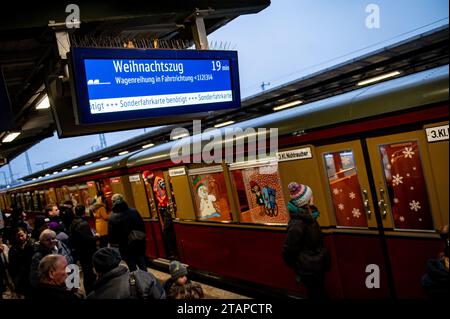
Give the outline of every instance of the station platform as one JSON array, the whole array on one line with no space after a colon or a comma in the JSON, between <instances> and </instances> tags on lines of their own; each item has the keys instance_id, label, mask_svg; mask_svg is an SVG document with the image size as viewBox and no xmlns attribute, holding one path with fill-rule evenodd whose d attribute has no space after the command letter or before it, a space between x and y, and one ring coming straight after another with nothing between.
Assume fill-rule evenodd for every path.
<instances>
[{"instance_id":1,"label":"station platform","mask_svg":"<svg viewBox=\"0 0 450 319\"><path fill-rule=\"evenodd\" d=\"M209 285L203 283L198 281L192 280L194 282L200 284L203 290L205 299L252 299L249 297L245 296L225 290ZM162 286L166 280L170 278L170 274L153 268L147 268L148 272L152 273L160 282Z\"/></svg>"}]
</instances>

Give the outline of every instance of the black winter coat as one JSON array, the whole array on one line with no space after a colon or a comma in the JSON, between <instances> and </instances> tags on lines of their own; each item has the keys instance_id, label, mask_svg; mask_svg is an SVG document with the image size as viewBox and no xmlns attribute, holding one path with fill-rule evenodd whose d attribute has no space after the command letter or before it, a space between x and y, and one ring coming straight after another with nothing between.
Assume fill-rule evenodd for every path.
<instances>
[{"instance_id":1,"label":"black winter coat","mask_svg":"<svg viewBox=\"0 0 450 319\"><path fill-rule=\"evenodd\" d=\"M143 220L139 213L135 209L131 208L124 202L120 203L121 204L116 204L113 208L113 212L110 216L108 223L108 236L110 244L114 246L118 246L120 251L123 256L127 254L130 247L128 247L128 238L132 230L137 230L141 231L145 233L145 225ZM145 245L144 250L142 253L145 253Z\"/></svg>"},{"instance_id":2,"label":"black winter coat","mask_svg":"<svg viewBox=\"0 0 450 319\"><path fill-rule=\"evenodd\" d=\"M55 301L64 301L75 302L81 299L75 294L71 291L67 290L66 286L57 286L45 284L40 283L32 295L32 299L46 301L44 302Z\"/></svg>"},{"instance_id":3,"label":"black winter coat","mask_svg":"<svg viewBox=\"0 0 450 319\"><path fill-rule=\"evenodd\" d=\"M74 256L76 260L87 259L91 259L96 250L96 245L97 237L93 235L93 233L89 224L86 220L81 217L75 217L72 223L70 228L71 238L71 242L74 252Z\"/></svg>"},{"instance_id":4,"label":"black winter coat","mask_svg":"<svg viewBox=\"0 0 450 319\"><path fill-rule=\"evenodd\" d=\"M313 273L319 273L324 271L328 266L328 253L324 247L320 226L307 210L300 207L296 213L291 213L287 229L287 233L282 252L283 259L288 266L294 269L297 274L304 275L309 275ZM325 257L319 257L323 253Z\"/></svg>"},{"instance_id":5,"label":"black winter coat","mask_svg":"<svg viewBox=\"0 0 450 319\"><path fill-rule=\"evenodd\" d=\"M422 285L424 289L430 298L437 299L448 299L450 295L449 282L449 270L445 268L444 263L444 258L438 259L429 259L427 262L427 272L422 278Z\"/></svg>"},{"instance_id":6,"label":"black winter coat","mask_svg":"<svg viewBox=\"0 0 450 319\"><path fill-rule=\"evenodd\" d=\"M29 275L30 273L32 258L35 251L34 240L30 237L25 244L23 248L16 245L12 246L9 251L9 270L13 281L15 286L15 291L20 294L25 295L29 294L31 291L31 287Z\"/></svg>"},{"instance_id":7,"label":"black winter coat","mask_svg":"<svg viewBox=\"0 0 450 319\"><path fill-rule=\"evenodd\" d=\"M94 291L87 296L87 299L133 299L130 282L130 273L127 267L120 265L119 266L100 277L94 285ZM134 273L136 281L136 290L141 299L165 299L166 295L158 280L150 273L140 270L136 270Z\"/></svg>"}]
</instances>

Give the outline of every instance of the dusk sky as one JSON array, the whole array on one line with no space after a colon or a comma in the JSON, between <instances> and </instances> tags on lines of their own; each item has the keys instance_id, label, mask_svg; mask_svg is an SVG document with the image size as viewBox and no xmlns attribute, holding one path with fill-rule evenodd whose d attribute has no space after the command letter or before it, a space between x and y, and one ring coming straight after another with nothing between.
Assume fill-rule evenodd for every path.
<instances>
[{"instance_id":1,"label":"dusk sky","mask_svg":"<svg viewBox=\"0 0 450 319\"><path fill-rule=\"evenodd\" d=\"M330 0L272 0L271 6L258 14L241 16L209 36L210 43L226 43L234 50L238 51L241 92L243 98L262 92L261 83L270 83L265 89L271 89L301 77L427 31L448 23L449 0L389 0L375 1L353 0L338 1ZM95 135L73 138L60 139L55 135L37 144L28 151L33 173L41 169L43 165L47 168L87 153L100 144L99 136ZM111 145L144 133L143 129L106 134L107 146ZM370 13L366 12L366 7L371 4L376 4L380 11L380 28L367 28L366 19ZM15 180L28 174L24 153L10 163ZM7 164L0 169L9 184L10 174ZM0 185L6 181L0 172ZM218 45L210 49L219 49Z\"/></svg>"}]
</instances>

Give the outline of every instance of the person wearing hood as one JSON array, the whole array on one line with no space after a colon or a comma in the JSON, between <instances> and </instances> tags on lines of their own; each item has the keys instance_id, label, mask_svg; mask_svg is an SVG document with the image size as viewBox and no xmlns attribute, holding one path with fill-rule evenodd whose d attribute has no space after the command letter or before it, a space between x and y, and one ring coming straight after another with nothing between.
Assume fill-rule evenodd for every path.
<instances>
[{"instance_id":1,"label":"person wearing hood","mask_svg":"<svg viewBox=\"0 0 450 319\"><path fill-rule=\"evenodd\" d=\"M93 214L95 221L96 232L99 237L100 247L106 247L108 243L108 222L110 215L108 212L108 207L107 202L104 195L102 191L98 191L95 201L90 208Z\"/></svg>"},{"instance_id":2,"label":"person wearing hood","mask_svg":"<svg viewBox=\"0 0 450 319\"><path fill-rule=\"evenodd\" d=\"M282 252L283 259L287 265L295 271L297 278L297 282L302 282L308 290L308 295L310 299L328 299L325 287L325 273L329 268L329 255L327 250L324 246L320 227L316 220L319 215L317 208L313 204L313 193L309 186L301 184L292 181L288 186L291 199L288 203L288 207L290 218L287 229L287 233Z\"/></svg>"},{"instance_id":3,"label":"person wearing hood","mask_svg":"<svg viewBox=\"0 0 450 319\"><path fill-rule=\"evenodd\" d=\"M132 272L138 268L147 272L147 266L145 253L146 251L146 236L145 225L141 216L137 210L129 207L122 194L114 194L112 197L113 212L109 220L108 227L110 246L119 248L120 253Z\"/></svg>"},{"instance_id":4,"label":"person wearing hood","mask_svg":"<svg viewBox=\"0 0 450 319\"><path fill-rule=\"evenodd\" d=\"M87 299L165 299L166 295L158 280L149 272L138 270L130 272L128 268L121 264L121 256L119 252L116 248L105 247L98 250L93 256L93 267L97 275L97 279L94 286L94 290L87 296Z\"/></svg>"}]
</instances>

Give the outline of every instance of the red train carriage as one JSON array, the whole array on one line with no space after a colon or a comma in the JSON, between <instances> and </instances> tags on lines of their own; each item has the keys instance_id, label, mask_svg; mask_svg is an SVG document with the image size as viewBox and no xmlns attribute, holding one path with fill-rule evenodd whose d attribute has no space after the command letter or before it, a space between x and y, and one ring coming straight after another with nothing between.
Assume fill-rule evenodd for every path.
<instances>
[{"instance_id":1,"label":"red train carriage","mask_svg":"<svg viewBox=\"0 0 450 319\"><path fill-rule=\"evenodd\" d=\"M332 268L326 278L327 287L332 298L419 298L424 296L420 283L427 259L437 255L441 248L436 230L448 222L448 66L408 76L234 125L241 128L278 128L278 157L252 160L228 164L224 161L214 164L174 164L170 159L170 150L174 142L27 183L0 193L2 210L17 201L29 210L36 210L50 202L59 202L69 197L84 203L100 188L108 187L109 191L124 193L131 206L137 208L145 219L148 230L148 256L153 259L167 258L169 248L194 270L221 278L269 288L289 294L303 293L295 282L294 273L282 262L281 251L288 220L286 204L289 199L287 183L296 181L310 185L313 189L315 202L321 212L319 220L332 256ZM366 286L367 269L375 266L380 270L380 287L371 289ZM168 221L167 214L175 217L174 232L165 232ZM238 150L234 155L248 156L256 146L249 144L241 154ZM208 145L223 149L222 140ZM191 159L194 153L184 159Z\"/></svg>"}]
</instances>

